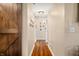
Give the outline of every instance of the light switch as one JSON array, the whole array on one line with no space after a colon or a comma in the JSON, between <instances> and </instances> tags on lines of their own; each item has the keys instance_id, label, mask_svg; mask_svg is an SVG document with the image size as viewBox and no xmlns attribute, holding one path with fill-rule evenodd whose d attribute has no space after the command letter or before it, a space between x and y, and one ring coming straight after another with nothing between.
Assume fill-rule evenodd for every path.
<instances>
[{"instance_id":1,"label":"light switch","mask_svg":"<svg viewBox=\"0 0 79 59\"><path fill-rule=\"evenodd\" d=\"M69 32L75 32L75 26L72 25L74 24L70 24L69 28Z\"/></svg>"}]
</instances>

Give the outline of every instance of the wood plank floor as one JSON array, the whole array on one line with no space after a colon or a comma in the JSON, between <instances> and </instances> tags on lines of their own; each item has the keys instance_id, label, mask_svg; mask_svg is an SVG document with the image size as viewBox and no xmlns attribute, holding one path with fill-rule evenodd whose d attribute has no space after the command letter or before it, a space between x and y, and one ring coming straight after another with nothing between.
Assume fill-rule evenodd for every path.
<instances>
[{"instance_id":1,"label":"wood plank floor","mask_svg":"<svg viewBox=\"0 0 79 59\"><path fill-rule=\"evenodd\" d=\"M32 53L32 56L52 56L52 54L49 49L47 43L46 44L45 40L37 40L35 44L35 46Z\"/></svg>"}]
</instances>

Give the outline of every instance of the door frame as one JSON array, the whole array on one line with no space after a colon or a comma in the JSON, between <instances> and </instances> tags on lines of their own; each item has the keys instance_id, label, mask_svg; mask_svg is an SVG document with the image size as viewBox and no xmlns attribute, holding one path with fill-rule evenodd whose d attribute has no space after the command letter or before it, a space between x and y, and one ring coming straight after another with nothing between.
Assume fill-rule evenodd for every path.
<instances>
[{"instance_id":1,"label":"door frame","mask_svg":"<svg viewBox=\"0 0 79 59\"><path fill-rule=\"evenodd\" d=\"M22 57L22 3L17 3L17 9L18 9L17 13L18 25L19 37L19 53Z\"/></svg>"}]
</instances>

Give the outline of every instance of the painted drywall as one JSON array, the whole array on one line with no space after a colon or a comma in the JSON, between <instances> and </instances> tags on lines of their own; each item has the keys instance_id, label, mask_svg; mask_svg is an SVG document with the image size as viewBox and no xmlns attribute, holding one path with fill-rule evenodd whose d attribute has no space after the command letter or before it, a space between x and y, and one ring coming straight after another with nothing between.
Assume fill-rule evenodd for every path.
<instances>
[{"instance_id":1,"label":"painted drywall","mask_svg":"<svg viewBox=\"0 0 79 59\"><path fill-rule=\"evenodd\" d=\"M64 41L65 43L64 44L65 44L65 55L72 55L73 52L74 52L74 49L76 49L79 44L79 25L77 21L77 4L72 3L72 4L65 4L65 22L67 22L65 23L65 38ZM69 31L72 30L73 29L73 31ZM71 30L70 28L72 28ZM74 28L74 29L73 28Z\"/></svg>"},{"instance_id":2,"label":"painted drywall","mask_svg":"<svg viewBox=\"0 0 79 59\"><path fill-rule=\"evenodd\" d=\"M64 55L64 27L65 23L64 14L64 4L53 4L51 9L50 9L49 13L48 17L49 15L48 22L48 43L54 54L55 55Z\"/></svg>"},{"instance_id":3,"label":"painted drywall","mask_svg":"<svg viewBox=\"0 0 79 59\"><path fill-rule=\"evenodd\" d=\"M48 25L48 43L52 50L55 56L56 54L56 56L59 55L57 56L62 55L73 55L71 54L75 51L73 50L78 48L75 47L79 45L79 29L78 31L79 27L79 24L76 22L77 18L77 4L71 3L73 4L69 3L71 4L53 4L53 8L51 10L49 14Z\"/></svg>"},{"instance_id":4,"label":"painted drywall","mask_svg":"<svg viewBox=\"0 0 79 59\"><path fill-rule=\"evenodd\" d=\"M23 28L22 32L23 30L22 37L22 55L27 56L27 55L31 55L31 54L33 47L33 46L35 42L35 36L34 27L30 26L32 17L31 18L32 13L31 4L25 4L27 3L23 4Z\"/></svg>"},{"instance_id":5,"label":"painted drywall","mask_svg":"<svg viewBox=\"0 0 79 59\"><path fill-rule=\"evenodd\" d=\"M27 20L28 22L27 17L27 4L22 4L22 55L24 56L28 55L28 45L27 32Z\"/></svg>"},{"instance_id":6,"label":"painted drywall","mask_svg":"<svg viewBox=\"0 0 79 59\"><path fill-rule=\"evenodd\" d=\"M31 24L31 19L32 20L33 20L32 15L32 5L31 4L27 4L27 16L28 20L27 18L28 22L27 34L28 44L28 55L30 55L33 48L33 46L35 43L35 37L34 26L32 26L34 27L30 26L30 24L33 25L35 24Z\"/></svg>"}]
</instances>

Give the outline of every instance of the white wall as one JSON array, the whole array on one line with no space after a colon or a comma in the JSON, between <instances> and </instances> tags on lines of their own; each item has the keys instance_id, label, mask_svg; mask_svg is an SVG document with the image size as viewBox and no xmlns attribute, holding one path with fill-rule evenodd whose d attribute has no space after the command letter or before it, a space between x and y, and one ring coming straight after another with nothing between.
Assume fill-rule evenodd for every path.
<instances>
[{"instance_id":1,"label":"white wall","mask_svg":"<svg viewBox=\"0 0 79 59\"><path fill-rule=\"evenodd\" d=\"M27 17L27 4L22 4L22 55L24 56L28 55L28 45L27 32L27 26L28 28L27 24L27 20L28 22Z\"/></svg>"},{"instance_id":2,"label":"white wall","mask_svg":"<svg viewBox=\"0 0 79 59\"><path fill-rule=\"evenodd\" d=\"M27 4L27 11L28 23L28 29L27 27L28 32L27 30L28 36L27 34L28 38L27 36L28 42L28 55L30 55L33 48L33 46L35 43L35 34L34 27L30 27L29 24L32 22L30 20L32 19L33 21L32 14L32 5L31 4Z\"/></svg>"},{"instance_id":3,"label":"white wall","mask_svg":"<svg viewBox=\"0 0 79 59\"><path fill-rule=\"evenodd\" d=\"M30 24L31 23L30 20L32 19L31 15L32 13L31 4L23 4L23 27L22 40L22 55L26 55L26 56L31 54L33 47L33 46L35 42L35 38L34 27L31 27Z\"/></svg>"},{"instance_id":4,"label":"white wall","mask_svg":"<svg viewBox=\"0 0 79 59\"><path fill-rule=\"evenodd\" d=\"M65 21L64 16L64 4L53 4L53 5L50 11L49 12L48 25L48 43L52 50L55 56L56 55L64 55L64 39L63 41L64 37L64 26L65 22L63 21Z\"/></svg>"},{"instance_id":5,"label":"white wall","mask_svg":"<svg viewBox=\"0 0 79 59\"><path fill-rule=\"evenodd\" d=\"M65 55L70 55L74 52L73 49L75 49L76 46L79 45L79 26L77 22L76 23L77 19L77 4L65 4L65 21L66 19L65 23L66 21L65 25L66 23L65 28L65 41L64 39L65 45ZM74 28L74 32L70 32L69 29L70 28ZM72 26L71 27L71 25L72 25Z\"/></svg>"},{"instance_id":6,"label":"white wall","mask_svg":"<svg viewBox=\"0 0 79 59\"><path fill-rule=\"evenodd\" d=\"M54 55L59 55L57 56L62 55L72 55L73 51L73 47L74 49L78 44L79 46L79 24L76 22L77 18L77 4L53 4L53 6L50 12L49 12L48 27L48 43L54 53ZM73 29L75 31L70 31Z\"/></svg>"}]
</instances>

